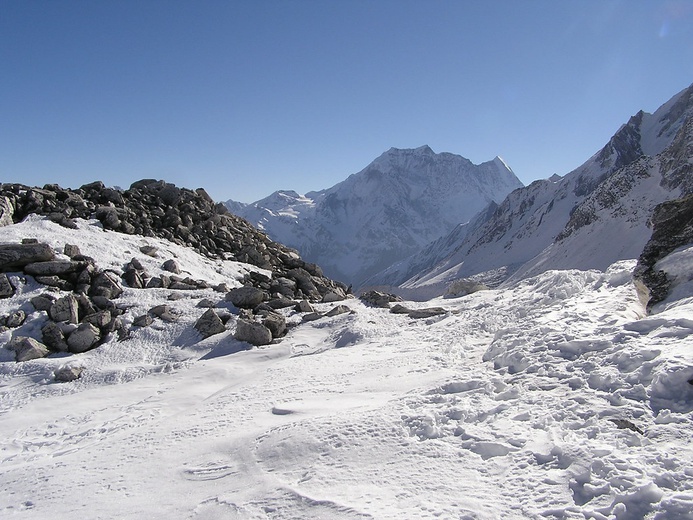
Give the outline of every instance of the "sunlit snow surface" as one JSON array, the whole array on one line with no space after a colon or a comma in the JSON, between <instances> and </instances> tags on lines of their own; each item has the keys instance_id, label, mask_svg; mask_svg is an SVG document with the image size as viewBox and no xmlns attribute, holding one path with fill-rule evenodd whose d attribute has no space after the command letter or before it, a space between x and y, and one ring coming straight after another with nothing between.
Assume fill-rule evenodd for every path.
<instances>
[{"instance_id":1,"label":"sunlit snow surface","mask_svg":"<svg viewBox=\"0 0 693 520\"><path fill-rule=\"evenodd\" d=\"M522 281L513 288L480 292L463 298L406 304L411 307L444 306L449 314L421 322L348 300L354 312L296 326L279 344L247 350L232 338L233 319L228 332L202 341L191 326L204 309L194 307L201 297L224 299L212 290L187 293L184 300L169 302L179 314L179 322L135 330L128 341L114 341L84 354L14 363L11 351L0 350L0 518L176 519L435 518L476 519L551 518L677 519L693 517L693 384L693 291L680 291L678 300L660 304L659 312L645 318L631 281L632 260L614 265L608 272L556 271ZM27 223L0 229L2 243L30 235L49 240L60 251L65 242L76 244L102 267L120 268L135 255L153 275L170 253L193 278L233 284L250 266L207 260L167 242L104 232L92 224L77 233L37 219ZM165 300L170 291L128 289L118 301L130 307L126 320ZM86 367L82 378L72 383L53 383L52 371L68 362ZM29 281L14 298L0 301L0 316L45 288ZM161 247L162 257L149 260L137 250L143 242ZM21 333L36 335L43 316L36 312ZM679 271L689 257L680 253L673 263Z\"/></svg>"}]
</instances>

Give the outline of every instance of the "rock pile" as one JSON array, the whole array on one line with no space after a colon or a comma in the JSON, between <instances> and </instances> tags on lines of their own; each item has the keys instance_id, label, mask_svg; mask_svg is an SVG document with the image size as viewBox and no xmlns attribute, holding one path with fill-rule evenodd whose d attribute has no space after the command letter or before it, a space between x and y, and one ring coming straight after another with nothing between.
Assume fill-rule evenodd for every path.
<instances>
[{"instance_id":1,"label":"rock pile","mask_svg":"<svg viewBox=\"0 0 693 520\"><path fill-rule=\"evenodd\" d=\"M129 189L123 191L107 187L100 181L85 185L76 190L66 189L54 184L33 188L18 184L0 184L0 225L19 222L30 214L42 215L61 225L75 228L75 218L99 220L105 229L128 234L161 237L178 244L189 247L208 257L244 262L272 271L272 278L255 274L247 280L246 284L293 299L322 300L336 301L347 297L347 285L326 278L317 265L303 261L296 251L273 241L246 221L228 212L223 204L216 204L202 187L194 191L161 181L148 179L133 183ZM175 274L176 266L170 265L170 271ZM137 277L133 272L132 281L137 284Z\"/></svg>"}]
</instances>

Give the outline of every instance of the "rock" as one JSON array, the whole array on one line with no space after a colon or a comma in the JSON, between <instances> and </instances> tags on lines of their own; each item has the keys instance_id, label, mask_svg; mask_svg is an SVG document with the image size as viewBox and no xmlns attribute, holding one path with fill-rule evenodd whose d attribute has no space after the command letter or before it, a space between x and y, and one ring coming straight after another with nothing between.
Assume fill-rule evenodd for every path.
<instances>
[{"instance_id":1,"label":"rock","mask_svg":"<svg viewBox=\"0 0 693 520\"><path fill-rule=\"evenodd\" d=\"M176 274L180 274L181 272L180 268L177 263L174 259L169 259L163 263L162 268L167 271Z\"/></svg>"},{"instance_id":2,"label":"rock","mask_svg":"<svg viewBox=\"0 0 693 520\"><path fill-rule=\"evenodd\" d=\"M65 244L63 253L70 258L73 259L73 258L81 255L80 249L77 245Z\"/></svg>"},{"instance_id":3,"label":"rock","mask_svg":"<svg viewBox=\"0 0 693 520\"><path fill-rule=\"evenodd\" d=\"M310 313L314 312L314 310L311 304L306 300L301 300L297 305L295 308L297 312L306 313Z\"/></svg>"},{"instance_id":4,"label":"rock","mask_svg":"<svg viewBox=\"0 0 693 520\"><path fill-rule=\"evenodd\" d=\"M158 249L156 247L148 245L145 245L140 247L140 251L144 254L151 257L157 257L158 253Z\"/></svg>"},{"instance_id":5,"label":"rock","mask_svg":"<svg viewBox=\"0 0 693 520\"><path fill-rule=\"evenodd\" d=\"M0 271L7 271L22 268L28 264L51 260L55 257L52 249L48 244L40 243L23 243L21 244L0 244Z\"/></svg>"},{"instance_id":6,"label":"rock","mask_svg":"<svg viewBox=\"0 0 693 520\"><path fill-rule=\"evenodd\" d=\"M391 313L396 314L408 314L412 311L410 309L401 304L395 304L390 310Z\"/></svg>"},{"instance_id":7,"label":"rock","mask_svg":"<svg viewBox=\"0 0 693 520\"><path fill-rule=\"evenodd\" d=\"M235 339L249 343L256 346L266 345L271 343L272 339L272 332L264 325L256 322L243 319L238 319L237 324L236 331L234 335Z\"/></svg>"},{"instance_id":8,"label":"rock","mask_svg":"<svg viewBox=\"0 0 693 520\"><path fill-rule=\"evenodd\" d=\"M108 310L101 310L90 314L85 317L83 321L91 324L97 327L102 330L107 329L113 318L111 312Z\"/></svg>"},{"instance_id":9,"label":"rock","mask_svg":"<svg viewBox=\"0 0 693 520\"><path fill-rule=\"evenodd\" d=\"M102 296L109 299L114 299L121 295L123 291L123 287L120 283L119 276L112 272L108 271L102 271L95 275L94 279L90 288L89 293L92 296Z\"/></svg>"},{"instance_id":10,"label":"rock","mask_svg":"<svg viewBox=\"0 0 693 520\"><path fill-rule=\"evenodd\" d=\"M152 324L153 323L153 319L149 314L145 314L137 317L133 320L133 326L142 327L146 327Z\"/></svg>"},{"instance_id":11,"label":"rock","mask_svg":"<svg viewBox=\"0 0 693 520\"><path fill-rule=\"evenodd\" d=\"M210 299L204 298L198 302L196 306L196 307L201 308L214 308L216 307L216 303Z\"/></svg>"},{"instance_id":12,"label":"rock","mask_svg":"<svg viewBox=\"0 0 693 520\"><path fill-rule=\"evenodd\" d=\"M158 317L162 320L166 322L175 322L177 319L173 312L171 307L167 305L159 305L152 308L149 312L154 315Z\"/></svg>"},{"instance_id":13,"label":"rock","mask_svg":"<svg viewBox=\"0 0 693 520\"><path fill-rule=\"evenodd\" d=\"M382 308L389 308L391 302L401 302L402 300L400 297L393 294L385 293L378 291L373 290L362 294L359 298L365 303L372 306Z\"/></svg>"},{"instance_id":14,"label":"rock","mask_svg":"<svg viewBox=\"0 0 693 520\"><path fill-rule=\"evenodd\" d=\"M205 338L224 332L226 329L220 317L215 312L213 309L208 309L197 321L193 327Z\"/></svg>"},{"instance_id":15,"label":"rock","mask_svg":"<svg viewBox=\"0 0 693 520\"><path fill-rule=\"evenodd\" d=\"M138 271L134 269L131 269L124 272L122 276L123 281L130 287L140 289L145 287L142 277Z\"/></svg>"},{"instance_id":16,"label":"rock","mask_svg":"<svg viewBox=\"0 0 693 520\"><path fill-rule=\"evenodd\" d=\"M31 301L32 304L37 311L48 311L56 300L55 296L49 293L44 293L32 298Z\"/></svg>"},{"instance_id":17,"label":"rock","mask_svg":"<svg viewBox=\"0 0 693 520\"><path fill-rule=\"evenodd\" d=\"M227 293L225 299L231 302L235 306L239 308L252 308L262 303L265 299L266 293L260 289L250 286L245 286L233 289Z\"/></svg>"},{"instance_id":18,"label":"rock","mask_svg":"<svg viewBox=\"0 0 693 520\"><path fill-rule=\"evenodd\" d=\"M0 227L8 226L14 223L13 221L14 207L8 197L2 196L0 199Z\"/></svg>"},{"instance_id":19,"label":"rock","mask_svg":"<svg viewBox=\"0 0 693 520\"><path fill-rule=\"evenodd\" d=\"M302 317L302 321L304 322L308 322L317 320L323 317L323 314L322 314L318 312L312 312L307 314L306 314Z\"/></svg>"},{"instance_id":20,"label":"rock","mask_svg":"<svg viewBox=\"0 0 693 520\"><path fill-rule=\"evenodd\" d=\"M49 260L51 261L37 262L27 264L23 269L26 274L34 276L57 276L61 277L71 273L73 273L84 268L85 264L83 262L79 262L62 260Z\"/></svg>"},{"instance_id":21,"label":"rock","mask_svg":"<svg viewBox=\"0 0 693 520\"><path fill-rule=\"evenodd\" d=\"M101 337L99 329L90 323L81 323L76 330L71 333L67 338L68 350L73 353L82 353L94 347L99 341Z\"/></svg>"},{"instance_id":22,"label":"rock","mask_svg":"<svg viewBox=\"0 0 693 520\"><path fill-rule=\"evenodd\" d=\"M169 289L176 290L195 290L199 288L196 284L192 284L184 281L172 281L170 285L169 284Z\"/></svg>"},{"instance_id":23,"label":"rock","mask_svg":"<svg viewBox=\"0 0 693 520\"><path fill-rule=\"evenodd\" d=\"M167 286L168 285L164 285L164 282L163 277L154 277L149 279L146 285L146 288L166 288Z\"/></svg>"},{"instance_id":24,"label":"rock","mask_svg":"<svg viewBox=\"0 0 693 520\"><path fill-rule=\"evenodd\" d=\"M117 230L120 225L120 221L117 210L113 207L109 206L102 206L97 208L95 212L95 217L100 221L101 221L104 227L105 228Z\"/></svg>"},{"instance_id":25,"label":"rock","mask_svg":"<svg viewBox=\"0 0 693 520\"><path fill-rule=\"evenodd\" d=\"M0 298L8 298L14 295L15 289L12 285L9 279L5 273L0 273Z\"/></svg>"},{"instance_id":26,"label":"rock","mask_svg":"<svg viewBox=\"0 0 693 520\"><path fill-rule=\"evenodd\" d=\"M297 288L297 282L285 277L279 277L275 280L274 280L270 287L271 291L282 295L288 298L293 299Z\"/></svg>"},{"instance_id":27,"label":"rock","mask_svg":"<svg viewBox=\"0 0 693 520\"><path fill-rule=\"evenodd\" d=\"M322 302L329 303L339 301L346 299L346 295L342 289L338 288L329 291L323 295Z\"/></svg>"},{"instance_id":28,"label":"rock","mask_svg":"<svg viewBox=\"0 0 693 520\"><path fill-rule=\"evenodd\" d=\"M45 324L41 330L43 343L50 349L55 351L64 352L68 352L68 347L63 330L58 324L52 321L50 321Z\"/></svg>"},{"instance_id":29,"label":"rock","mask_svg":"<svg viewBox=\"0 0 693 520\"><path fill-rule=\"evenodd\" d=\"M61 382L70 382L80 378L84 368L79 366L64 365L60 367L54 371L54 377L56 381Z\"/></svg>"},{"instance_id":30,"label":"rock","mask_svg":"<svg viewBox=\"0 0 693 520\"><path fill-rule=\"evenodd\" d=\"M74 289L74 285L66 280L56 275L52 275L48 276L35 276L35 280L39 283L65 291L71 291Z\"/></svg>"},{"instance_id":31,"label":"rock","mask_svg":"<svg viewBox=\"0 0 693 520\"><path fill-rule=\"evenodd\" d=\"M19 337L14 340L12 347L15 352L15 360L18 362L22 362L47 356L49 352L48 348L43 344L32 338L28 337Z\"/></svg>"},{"instance_id":32,"label":"rock","mask_svg":"<svg viewBox=\"0 0 693 520\"><path fill-rule=\"evenodd\" d=\"M272 309L280 309L284 308L293 307L297 305L297 301L283 297L271 299L267 302L268 307Z\"/></svg>"},{"instance_id":33,"label":"rock","mask_svg":"<svg viewBox=\"0 0 693 520\"><path fill-rule=\"evenodd\" d=\"M78 301L76 297L70 294L55 301L48 311L49 315L54 321L59 322L78 323Z\"/></svg>"},{"instance_id":34,"label":"rock","mask_svg":"<svg viewBox=\"0 0 693 520\"><path fill-rule=\"evenodd\" d=\"M13 312L12 312L6 317L5 321L5 325L9 328L16 328L22 325L26 319L26 314L23 310L19 309Z\"/></svg>"},{"instance_id":35,"label":"rock","mask_svg":"<svg viewBox=\"0 0 693 520\"><path fill-rule=\"evenodd\" d=\"M330 317L336 316L342 314L351 312L351 310L348 306L344 305L337 305L325 314L325 316Z\"/></svg>"},{"instance_id":36,"label":"rock","mask_svg":"<svg viewBox=\"0 0 693 520\"><path fill-rule=\"evenodd\" d=\"M278 313L270 312L263 320L263 325L269 329L272 335L272 338L277 338L281 337L285 335L287 331L286 320L284 316Z\"/></svg>"},{"instance_id":37,"label":"rock","mask_svg":"<svg viewBox=\"0 0 693 520\"><path fill-rule=\"evenodd\" d=\"M444 308L438 307L431 307L433 308L428 308L411 310L408 314L410 318L419 319L423 318L427 318L439 315L446 314L447 312Z\"/></svg>"},{"instance_id":38,"label":"rock","mask_svg":"<svg viewBox=\"0 0 693 520\"><path fill-rule=\"evenodd\" d=\"M226 293L230 291L230 290L229 286L225 283L221 283L213 287L213 289L216 292L222 293Z\"/></svg>"}]
</instances>

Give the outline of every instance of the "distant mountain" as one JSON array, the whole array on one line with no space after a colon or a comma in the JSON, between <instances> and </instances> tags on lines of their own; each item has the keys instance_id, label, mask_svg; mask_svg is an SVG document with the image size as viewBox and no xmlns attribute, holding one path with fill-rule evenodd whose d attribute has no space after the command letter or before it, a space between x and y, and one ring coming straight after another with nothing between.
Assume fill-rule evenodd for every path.
<instances>
[{"instance_id":1,"label":"distant mountain","mask_svg":"<svg viewBox=\"0 0 693 520\"><path fill-rule=\"evenodd\" d=\"M388 284L429 295L440 294L452 280L471 277L497 284L507 278L520 279L552 269L605 269L616 260L638 257L651 234L649 219L656 204L693 193L693 85L676 95L652 114L640 111L621 127L605 146L578 168L564 176L535 182L510 194L481 225L459 236L450 235L438 242L447 245L438 254L411 258L370 279L369 284Z\"/></svg>"},{"instance_id":2,"label":"distant mountain","mask_svg":"<svg viewBox=\"0 0 693 520\"><path fill-rule=\"evenodd\" d=\"M413 149L390 149L362 170L329 189L300 195L293 191L278 191L266 198L249 205L240 205L232 200L225 203L229 209L257 226L275 240L298 250L305 259L319 264L327 275L359 287L364 280L448 233L461 223L467 222L491 203L500 203L509 192L523 185L510 168L498 157L477 166L462 156L449 153L435 153L428 145Z\"/></svg>"}]
</instances>

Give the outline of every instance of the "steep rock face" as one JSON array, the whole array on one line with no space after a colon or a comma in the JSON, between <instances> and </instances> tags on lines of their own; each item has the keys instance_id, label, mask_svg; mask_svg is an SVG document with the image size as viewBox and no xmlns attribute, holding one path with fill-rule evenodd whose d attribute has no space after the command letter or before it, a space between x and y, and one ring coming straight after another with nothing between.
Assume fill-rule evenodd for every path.
<instances>
[{"instance_id":1,"label":"steep rock face","mask_svg":"<svg viewBox=\"0 0 693 520\"><path fill-rule=\"evenodd\" d=\"M690 161L692 144L693 90L693 85L678 94L652 114L640 112L623 125L604 147L581 166L563 177L536 182L509 195L487 221L475 231L467 234L450 255L435 266L401 285L411 288L434 284L443 285L455 279L475 276L498 281L505 278L518 279L552 269L604 269L616 260L637 257L649 236L648 219L654 207L661 202L691 193L693 186Z\"/></svg>"},{"instance_id":2,"label":"steep rock face","mask_svg":"<svg viewBox=\"0 0 693 520\"><path fill-rule=\"evenodd\" d=\"M665 299L669 292L671 282L664 271L657 269L656 264L679 247L693 244L693 194L679 199L665 202L655 208L652 218L652 235L640 255L635 272L635 277L642 285L644 299L649 308Z\"/></svg>"},{"instance_id":3,"label":"steep rock face","mask_svg":"<svg viewBox=\"0 0 693 520\"><path fill-rule=\"evenodd\" d=\"M477 165L462 157L448 153L434 153L427 145L416 149L390 149L360 172L327 190L300 195L290 191L277 192L267 198L239 210L237 205L232 206L241 215L266 231L272 237L297 249L308 259L320 264L330 276L358 285L371 275L416 252L428 243L445 235L459 224L467 221L492 202L499 202L511 191L521 186L520 181L500 158Z\"/></svg>"}]
</instances>

